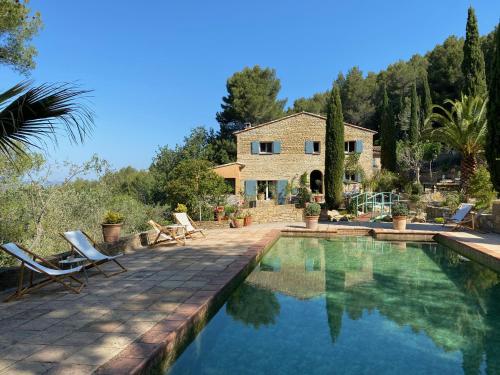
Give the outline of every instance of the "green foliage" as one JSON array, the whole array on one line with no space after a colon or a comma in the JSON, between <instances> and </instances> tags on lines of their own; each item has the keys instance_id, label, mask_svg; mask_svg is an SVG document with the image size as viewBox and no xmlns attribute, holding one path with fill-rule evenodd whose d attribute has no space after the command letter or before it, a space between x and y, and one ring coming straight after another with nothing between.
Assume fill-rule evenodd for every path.
<instances>
[{"instance_id":1,"label":"green foliage","mask_svg":"<svg viewBox=\"0 0 500 375\"><path fill-rule=\"evenodd\" d=\"M216 118L220 125L220 134L223 139L229 139L234 131L242 129L244 124L248 122L255 125L278 118L283 115L286 99L278 101L277 97L281 88L280 81L277 77L274 69L264 68L256 65L252 68L246 67L241 71L234 74L227 80L226 86L228 95L222 98L222 111L217 113Z\"/></svg>"},{"instance_id":2,"label":"green foliage","mask_svg":"<svg viewBox=\"0 0 500 375\"><path fill-rule=\"evenodd\" d=\"M112 211L107 211L103 219L103 224L116 224L123 223L125 218L120 212Z\"/></svg>"},{"instance_id":3,"label":"green foliage","mask_svg":"<svg viewBox=\"0 0 500 375\"><path fill-rule=\"evenodd\" d=\"M400 216L407 216L408 214L408 207L406 204L402 203L397 203L392 206L392 215L393 217Z\"/></svg>"},{"instance_id":4,"label":"green foliage","mask_svg":"<svg viewBox=\"0 0 500 375\"><path fill-rule=\"evenodd\" d=\"M376 85L376 75L370 72L366 78L363 77L363 74L359 67L355 66L348 71L344 81L339 85L340 89L340 94L342 105L342 111L343 117L346 122L359 125L362 124L368 124L374 115L375 113L375 106L372 97L375 91Z\"/></svg>"},{"instance_id":5,"label":"green foliage","mask_svg":"<svg viewBox=\"0 0 500 375\"><path fill-rule=\"evenodd\" d=\"M366 185L374 192L390 192L397 188L399 179L397 175L393 172L383 169L378 171L374 174L370 180L366 181Z\"/></svg>"},{"instance_id":6,"label":"green foliage","mask_svg":"<svg viewBox=\"0 0 500 375\"><path fill-rule=\"evenodd\" d=\"M427 74L423 77L422 81L423 83L423 98L422 119L422 123L424 123L427 118L431 115L432 111L432 96L430 90Z\"/></svg>"},{"instance_id":7,"label":"green foliage","mask_svg":"<svg viewBox=\"0 0 500 375\"><path fill-rule=\"evenodd\" d=\"M443 203L444 206L450 208L450 212L455 212L460 204L464 199L464 198L460 193L456 192L450 192L445 195L445 199Z\"/></svg>"},{"instance_id":8,"label":"green foliage","mask_svg":"<svg viewBox=\"0 0 500 375\"><path fill-rule=\"evenodd\" d=\"M434 220L435 223L438 224L443 224L445 223L445 219L442 217L436 217Z\"/></svg>"},{"instance_id":9,"label":"green foliage","mask_svg":"<svg viewBox=\"0 0 500 375\"><path fill-rule=\"evenodd\" d=\"M397 159L400 172L408 178L420 184L420 168L423 158L423 145L421 142L413 143L410 141L397 141Z\"/></svg>"},{"instance_id":10,"label":"green foliage","mask_svg":"<svg viewBox=\"0 0 500 375\"><path fill-rule=\"evenodd\" d=\"M416 83L414 83L412 87L411 102L410 118L409 133L409 139L412 144L416 144L419 140L420 129L419 118L419 99L417 94Z\"/></svg>"},{"instance_id":11,"label":"green foliage","mask_svg":"<svg viewBox=\"0 0 500 375\"><path fill-rule=\"evenodd\" d=\"M487 127L486 157L491 175L491 180L495 189L500 192L500 106L500 26L497 26L495 36L495 51L492 59L489 89L489 98L487 110Z\"/></svg>"},{"instance_id":12,"label":"green foliage","mask_svg":"<svg viewBox=\"0 0 500 375\"><path fill-rule=\"evenodd\" d=\"M468 96L484 96L487 91L486 86L485 65L479 34L476 16L473 8L469 6L466 30L466 36L463 48L464 54L462 64L462 71L464 78L464 82L463 93Z\"/></svg>"},{"instance_id":13,"label":"green foliage","mask_svg":"<svg viewBox=\"0 0 500 375\"><path fill-rule=\"evenodd\" d=\"M199 214L200 210L208 210L212 213L212 207L220 205L224 202L228 193L229 189L223 178L217 175L211 168L212 164L208 160L191 159L187 159L180 162L169 174L169 179L166 184L167 202L172 206L176 205L180 202L187 205L189 214Z\"/></svg>"},{"instance_id":14,"label":"green foliage","mask_svg":"<svg viewBox=\"0 0 500 375\"><path fill-rule=\"evenodd\" d=\"M344 162L344 125L342 111L342 106L340 96L340 91L338 85L334 85L329 101L326 125L325 150L325 173L324 177L325 183L325 198L328 209L333 209L337 208L342 204L343 198Z\"/></svg>"},{"instance_id":15,"label":"green foliage","mask_svg":"<svg viewBox=\"0 0 500 375\"><path fill-rule=\"evenodd\" d=\"M396 171L396 132L393 113L392 112L392 108L387 93L386 85L384 83L383 88L383 100L381 108L381 164L384 169L391 171Z\"/></svg>"},{"instance_id":16,"label":"green foliage","mask_svg":"<svg viewBox=\"0 0 500 375\"><path fill-rule=\"evenodd\" d=\"M28 1L4 0L0 0L0 63L6 65L11 66L20 72L25 73L35 67L34 57L38 54L35 47L29 43L42 27L41 17L39 12L32 14L28 6Z\"/></svg>"},{"instance_id":17,"label":"green foliage","mask_svg":"<svg viewBox=\"0 0 500 375\"><path fill-rule=\"evenodd\" d=\"M300 176L299 181L299 185L297 193L297 197L299 202L300 207L305 207L308 202L310 202L311 198L311 193L308 187L308 176L307 172L305 172Z\"/></svg>"},{"instance_id":18,"label":"green foliage","mask_svg":"<svg viewBox=\"0 0 500 375\"><path fill-rule=\"evenodd\" d=\"M319 93L314 94L311 98L304 98L304 97L296 99L293 104L293 107L288 110L288 113L293 113L306 112L318 114L322 115L326 115L327 101L328 96L329 92L325 92Z\"/></svg>"},{"instance_id":19,"label":"green foliage","mask_svg":"<svg viewBox=\"0 0 500 375\"><path fill-rule=\"evenodd\" d=\"M110 171L103 176L102 180L112 189L115 194L127 195L135 198L139 201L145 204L151 204L154 202L153 198L155 183L154 178L152 173L148 171L138 170L130 166L121 169L115 172Z\"/></svg>"},{"instance_id":20,"label":"green foliage","mask_svg":"<svg viewBox=\"0 0 500 375\"><path fill-rule=\"evenodd\" d=\"M174 211L177 213L187 213L188 211L187 206L181 203L178 203Z\"/></svg>"},{"instance_id":21,"label":"green foliage","mask_svg":"<svg viewBox=\"0 0 500 375\"><path fill-rule=\"evenodd\" d=\"M305 216L319 216L321 212L321 206L317 203L310 203L305 207L304 212Z\"/></svg>"},{"instance_id":22,"label":"green foliage","mask_svg":"<svg viewBox=\"0 0 500 375\"><path fill-rule=\"evenodd\" d=\"M496 198L497 194L493 187L490 177L490 173L485 166L480 166L471 177L467 192L471 197L476 199L475 207L478 209L488 209L491 207L492 201Z\"/></svg>"}]
</instances>

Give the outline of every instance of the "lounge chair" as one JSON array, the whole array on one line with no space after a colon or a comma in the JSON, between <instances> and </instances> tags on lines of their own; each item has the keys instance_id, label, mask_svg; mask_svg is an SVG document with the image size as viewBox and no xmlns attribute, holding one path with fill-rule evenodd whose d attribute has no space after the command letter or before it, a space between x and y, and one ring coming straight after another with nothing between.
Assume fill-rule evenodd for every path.
<instances>
[{"instance_id":1,"label":"lounge chair","mask_svg":"<svg viewBox=\"0 0 500 375\"><path fill-rule=\"evenodd\" d=\"M201 233L205 238L205 235L202 229L196 228L194 221L184 212L179 212L181 213L175 213L173 214L176 221L185 228L185 233L186 237L192 237L195 233Z\"/></svg>"},{"instance_id":2,"label":"lounge chair","mask_svg":"<svg viewBox=\"0 0 500 375\"><path fill-rule=\"evenodd\" d=\"M127 271L127 269L118 262L116 258L120 257L124 253L113 256L109 256L97 250L97 244L91 237L81 230L71 231L65 232L61 235L72 245L72 250L86 258L90 263L92 267L96 267L104 276L109 277ZM109 275L98 266L101 264L112 261L118 265L121 269L121 270Z\"/></svg>"},{"instance_id":3,"label":"lounge chair","mask_svg":"<svg viewBox=\"0 0 500 375\"><path fill-rule=\"evenodd\" d=\"M470 215L474 204L465 203L461 203L455 212L453 216L445 220L443 226L447 224L453 224L455 225L452 230L453 231L457 230L462 227L466 227L466 224L472 223L472 229L474 229L474 215Z\"/></svg>"},{"instance_id":4,"label":"lounge chair","mask_svg":"<svg viewBox=\"0 0 500 375\"><path fill-rule=\"evenodd\" d=\"M176 242L183 245L185 244L185 235L178 235L172 231L156 222L152 220L149 220L148 223L154 230L156 234L155 239L151 245L154 246L160 243L169 242Z\"/></svg>"},{"instance_id":5,"label":"lounge chair","mask_svg":"<svg viewBox=\"0 0 500 375\"><path fill-rule=\"evenodd\" d=\"M79 294L85 283L74 276L82 269L81 265L64 271L52 263L48 261L16 243L7 243L0 246L8 254L16 258L21 262L17 291L4 300L5 303L13 299L18 298L29 292L40 288L53 282L59 283L70 291ZM24 269L27 268L30 272L29 284L26 288L23 285ZM77 289L69 284L63 280L67 277L81 285ZM33 278L34 273L40 274L46 277L34 283ZM40 263L45 263L45 266Z\"/></svg>"}]
</instances>

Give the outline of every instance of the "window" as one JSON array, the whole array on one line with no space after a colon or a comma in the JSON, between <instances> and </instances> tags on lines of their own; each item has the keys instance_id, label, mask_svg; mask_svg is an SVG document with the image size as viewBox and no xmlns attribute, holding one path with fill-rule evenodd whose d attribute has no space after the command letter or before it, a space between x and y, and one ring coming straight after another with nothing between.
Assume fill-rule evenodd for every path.
<instances>
[{"instance_id":1,"label":"window","mask_svg":"<svg viewBox=\"0 0 500 375\"><path fill-rule=\"evenodd\" d=\"M314 143L313 141L313 153L315 154L319 154L320 152L320 143L319 141L315 141Z\"/></svg>"},{"instance_id":2,"label":"window","mask_svg":"<svg viewBox=\"0 0 500 375\"><path fill-rule=\"evenodd\" d=\"M354 141L346 141L345 144L345 152L347 153L351 153L355 152L355 148L356 142Z\"/></svg>"},{"instance_id":3,"label":"window","mask_svg":"<svg viewBox=\"0 0 500 375\"><path fill-rule=\"evenodd\" d=\"M273 143L271 142L260 142L260 154L272 154L273 152Z\"/></svg>"},{"instance_id":4,"label":"window","mask_svg":"<svg viewBox=\"0 0 500 375\"><path fill-rule=\"evenodd\" d=\"M356 181L356 175L357 174L353 173L346 172L345 175L345 180L348 181Z\"/></svg>"}]
</instances>

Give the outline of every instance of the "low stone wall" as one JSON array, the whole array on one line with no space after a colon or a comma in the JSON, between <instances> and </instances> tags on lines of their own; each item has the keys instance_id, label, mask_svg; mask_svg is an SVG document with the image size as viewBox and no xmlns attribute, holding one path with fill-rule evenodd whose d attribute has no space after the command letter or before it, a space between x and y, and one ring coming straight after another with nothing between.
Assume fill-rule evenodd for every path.
<instances>
[{"instance_id":1,"label":"low stone wall","mask_svg":"<svg viewBox=\"0 0 500 375\"><path fill-rule=\"evenodd\" d=\"M257 224L275 222L295 222L303 220L303 208L296 208L294 204L288 204L286 205L267 205L248 209L247 211L252 215L252 222Z\"/></svg>"},{"instance_id":2,"label":"low stone wall","mask_svg":"<svg viewBox=\"0 0 500 375\"><path fill-rule=\"evenodd\" d=\"M430 205L426 207L426 218L427 222L433 222L435 218L439 218L446 217L450 216L450 210L448 207L432 206L430 206Z\"/></svg>"},{"instance_id":3,"label":"low stone wall","mask_svg":"<svg viewBox=\"0 0 500 375\"><path fill-rule=\"evenodd\" d=\"M229 225L229 220L223 220L219 222L217 221L198 221L196 222L196 226L202 229L210 230L213 229L225 229L229 228L230 224Z\"/></svg>"}]
</instances>

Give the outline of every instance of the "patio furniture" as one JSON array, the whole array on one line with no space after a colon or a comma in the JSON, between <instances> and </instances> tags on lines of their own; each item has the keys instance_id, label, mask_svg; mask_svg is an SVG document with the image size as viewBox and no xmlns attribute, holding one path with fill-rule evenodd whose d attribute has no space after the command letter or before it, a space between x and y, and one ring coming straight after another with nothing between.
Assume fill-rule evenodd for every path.
<instances>
[{"instance_id":1,"label":"patio furniture","mask_svg":"<svg viewBox=\"0 0 500 375\"><path fill-rule=\"evenodd\" d=\"M17 243L7 243L0 246L1 249L21 262L18 285L16 292L3 301L7 302L13 299L18 298L29 292L40 288L53 282L61 284L70 291L78 294L85 284L74 276L82 269L82 266L75 267L67 270L60 269L55 265ZM26 287L23 286L23 280L25 267L30 271L29 285ZM70 283L63 281L67 278L73 280L81 285L77 288L73 287ZM32 280L35 273L46 276L44 278L36 282ZM45 266L40 263L45 263Z\"/></svg>"},{"instance_id":2,"label":"patio furniture","mask_svg":"<svg viewBox=\"0 0 500 375\"><path fill-rule=\"evenodd\" d=\"M466 227L466 224L472 223L472 229L474 229L474 215L467 216L470 214L474 204L465 203L461 203L455 212L452 217L446 219L443 225L444 226L447 224L455 224L452 230L453 231L457 230L462 227Z\"/></svg>"},{"instance_id":3,"label":"patio furniture","mask_svg":"<svg viewBox=\"0 0 500 375\"><path fill-rule=\"evenodd\" d=\"M63 259L58 262L64 270L64 267L68 267L70 269L76 266L82 266L82 270L85 280L85 281L88 285L88 275L86 271L86 267L84 267L85 263L87 263L87 258L80 257L68 256L67 258Z\"/></svg>"},{"instance_id":4,"label":"patio furniture","mask_svg":"<svg viewBox=\"0 0 500 375\"><path fill-rule=\"evenodd\" d=\"M62 235L70 244L73 250L87 259L91 263L86 268L94 267L106 277L109 277L127 271L127 269L117 261L117 258L123 255L123 253L113 256L111 256L104 254L97 249L97 244L91 237L81 230L71 231L65 232ZM99 267L99 265L112 261L118 265L122 270L116 272L112 274L108 274Z\"/></svg>"},{"instance_id":5,"label":"patio furniture","mask_svg":"<svg viewBox=\"0 0 500 375\"><path fill-rule=\"evenodd\" d=\"M184 212L180 212L182 213L174 213L173 215L175 219L180 225L184 226L186 231L185 236L188 237L193 237L195 233L199 233L203 235L203 237L206 237L202 229L198 228L196 228L196 225L192 219Z\"/></svg>"},{"instance_id":6,"label":"patio furniture","mask_svg":"<svg viewBox=\"0 0 500 375\"><path fill-rule=\"evenodd\" d=\"M148 223L154 230L156 234L156 237L151 245L154 246L161 243L170 242L177 242L178 244L185 245L185 227L181 225L177 225L163 226L153 220L149 220ZM180 236L177 232L178 228L182 230L182 234Z\"/></svg>"}]
</instances>

